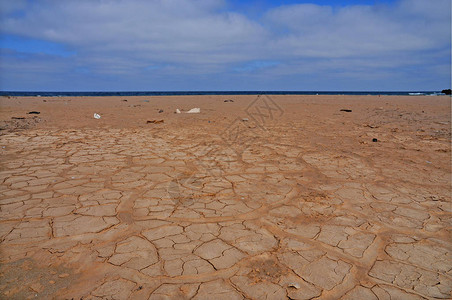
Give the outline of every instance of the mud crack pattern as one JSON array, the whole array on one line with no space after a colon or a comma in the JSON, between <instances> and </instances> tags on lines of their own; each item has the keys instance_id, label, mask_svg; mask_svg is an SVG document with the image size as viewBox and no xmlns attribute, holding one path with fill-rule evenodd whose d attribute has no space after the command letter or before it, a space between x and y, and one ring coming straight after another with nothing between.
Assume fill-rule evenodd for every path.
<instances>
[{"instance_id":1,"label":"mud crack pattern","mask_svg":"<svg viewBox=\"0 0 452 300\"><path fill-rule=\"evenodd\" d=\"M205 135L200 140L187 128L172 132L141 129L107 129L47 130L37 129L3 135L0 213L1 297L13 299L39 298L128 299L337 299L417 299L450 298L452 286L450 178L445 168L436 168L404 160L404 151L416 151L407 134L386 137L393 144L405 138L404 149L380 147L376 152L371 144L363 144L361 153L353 152L335 144L320 132L315 140L310 140L305 122L275 125L269 128L269 136L258 138L239 155L226 145L215 157L205 155L205 145L222 145L218 135ZM430 138L430 149L447 149L447 141ZM388 151L401 158L387 162L385 156Z\"/></svg>"}]
</instances>

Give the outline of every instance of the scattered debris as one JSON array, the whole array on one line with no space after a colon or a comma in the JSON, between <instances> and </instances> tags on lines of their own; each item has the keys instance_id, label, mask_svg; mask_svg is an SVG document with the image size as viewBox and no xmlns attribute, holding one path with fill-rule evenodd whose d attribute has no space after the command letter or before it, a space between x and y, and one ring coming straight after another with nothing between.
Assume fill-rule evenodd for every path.
<instances>
[{"instance_id":1,"label":"scattered debris","mask_svg":"<svg viewBox=\"0 0 452 300\"><path fill-rule=\"evenodd\" d=\"M182 112L178 109L176 109L175 113L180 114Z\"/></svg>"},{"instance_id":2,"label":"scattered debris","mask_svg":"<svg viewBox=\"0 0 452 300\"><path fill-rule=\"evenodd\" d=\"M200 108L193 108L188 111L185 113L200 113Z\"/></svg>"},{"instance_id":3,"label":"scattered debris","mask_svg":"<svg viewBox=\"0 0 452 300\"><path fill-rule=\"evenodd\" d=\"M231 99L228 99L224 100L224 102L233 102L235 101Z\"/></svg>"},{"instance_id":4,"label":"scattered debris","mask_svg":"<svg viewBox=\"0 0 452 300\"><path fill-rule=\"evenodd\" d=\"M32 111L28 112L28 114L40 114L40 112L38 111Z\"/></svg>"},{"instance_id":5,"label":"scattered debris","mask_svg":"<svg viewBox=\"0 0 452 300\"><path fill-rule=\"evenodd\" d=\"M372 141L373 142L378 142L378 139L377 138L373 138Z\"/></svg>"},{"instance_id":6,"label":"scattered debris","mask_svg":"<svg viewBox=\"0 0 452 300\"><path fill-rule=\"evenodd\" d=\"M348 112L352 112L352 110L350 109L342 109L339 111Z\"/></svg>"},{"instance_id":7,"label":"scattered debris","mask_svg":"<svg viewBox=\"0 0 452 300\"><path fill-rule=\"evenodd\" d=\"M101 117L99 114L95 113L94 114L94 118L96 119L100 119Z\"/></svg>"},{"instance_id":8,"label":"scattered debris","mask_svg":"<svg viewBox=\"0 0 452 300\"><path fill-rule=\"evenodd\" d=\"M164 120L149 120L145 123L149 124L151 123L155 124L164 123Z\"/></svg>"},{"instance_id":9,"label":"scattered debris","mask_svg":"<svg viewBox=\"0 0 452 300\"><path fill-rule=\"evenodd\" d=\"M245 122L249 121L249 119L247 118L243 118L242 121Z\"/></svg>"},{"instance_id":10,"label":"scattered debris","mask_svg":"<svg viewBox=\"0 0 452 300\"><path fill-rule=\"evenodd\" d=\"M31 128L35 126L43 120L37 116L33 116L32 118L20 117L11 117L11 120L6 121L0 121L0 131L6 130L8 131L12 131Z\"/></svg>"},{"instance_id":11,"label":"scattered debris","mask_svg":"<svg viewBox=\"0 0 452 300\"><path fill-rule=\"evenodd\" d=\"M160 110L157 112L162 113L165 111L163 109L158 109Z\"/></svg>"},{"instance_id":12,"label":"scattered debris","mask_svg":"<svg viewBox=\"0 0 452 300\"><path fill-rule=\"evenodd\" d=\"M290 283L289 282L288 287L292 287L298 289L300 288L300 285L297 283Z\"/></svg>"}]
</instances>

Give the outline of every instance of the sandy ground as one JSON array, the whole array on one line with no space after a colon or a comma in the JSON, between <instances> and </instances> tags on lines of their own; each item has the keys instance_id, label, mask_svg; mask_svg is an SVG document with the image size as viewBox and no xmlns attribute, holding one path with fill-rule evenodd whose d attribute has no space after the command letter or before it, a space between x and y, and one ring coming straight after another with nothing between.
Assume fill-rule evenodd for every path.
<instances>
[{"instance_id":1,"label":"sandy ground","mask_svg":"<svg viewBox=\"0 0 452 300\"><path fill-rule=\"evenodd\" d=\"M0 216L0 298L17 299L185 299L416 299L451 298L452 283L451 230L451 98L446 96L431 97L359 96L179 96L163 97L0 98L1 155ZM200 106L201 114L174 114L175 108L186 110ZM93 113L101 114L101 119L93 119ZM26 114L37 110L41 114Z\"/></svg>"}]
</instances>

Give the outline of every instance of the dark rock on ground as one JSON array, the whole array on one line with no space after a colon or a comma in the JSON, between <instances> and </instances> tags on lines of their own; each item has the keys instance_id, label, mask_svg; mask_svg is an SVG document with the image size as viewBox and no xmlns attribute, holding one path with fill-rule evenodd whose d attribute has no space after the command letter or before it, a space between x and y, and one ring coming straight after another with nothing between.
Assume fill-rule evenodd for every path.
<instances>
[{"instance_id":1,"label":"dark rock on ground","mask_svg":"<svg viewBox=\"0 0 452 300\"><path fill-rule=\"evenodd\" d=\"M145 123L149 124L151 123L155 124L164 123L164 120L149 120Z\"/></svg>"}]
</instances>

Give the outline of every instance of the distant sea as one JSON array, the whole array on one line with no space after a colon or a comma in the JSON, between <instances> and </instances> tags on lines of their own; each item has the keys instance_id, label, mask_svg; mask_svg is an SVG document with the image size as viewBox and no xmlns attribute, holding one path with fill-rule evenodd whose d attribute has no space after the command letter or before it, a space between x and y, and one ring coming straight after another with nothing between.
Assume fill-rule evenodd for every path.
<instances>
[{"instance_id":1,"label":"distant sea","mask_svg":"<svg viewBox=\"0 0 452 300\"><path fill-rule=\"evenodd\" d=\"M82 96L171 96L194 95L259 95L257 94L266 95L410 95L414 96L421 95L432 95L430 96L443 95L438 91L421 91L417 92L397 91L134 91L100 92L68 92L30 91L26 92L20 91L0 91L0 96L4 96L51 97L56 97L69 96L73 97Z\"/></svg>"}]
</instances>

